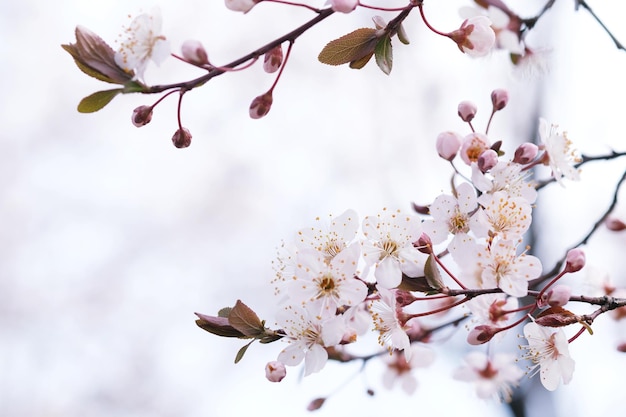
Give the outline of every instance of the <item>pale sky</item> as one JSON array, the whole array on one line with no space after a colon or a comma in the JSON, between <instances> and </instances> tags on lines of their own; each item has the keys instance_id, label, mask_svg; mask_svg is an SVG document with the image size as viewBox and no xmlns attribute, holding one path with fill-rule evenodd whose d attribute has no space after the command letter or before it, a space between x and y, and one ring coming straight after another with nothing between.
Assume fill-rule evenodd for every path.
<instances>
[{"instance_id":1,"label":"pale sky","mask_svg":"<svg viewBox=\"0 0 626 417\"><path fill-rule=\"evenodd\" d=\"M264 377L264 363L275 359L283 345L252 345L242 362L234 366L234 355L244 342L211 336L195 326L193 311L211 314L241 298L272 324L275 303L270 282L277 245L317 217L355 209L362 218L387 206L410 210L410 202L427 203L448 187L449 171L433 150L437 133L447 130L467 131L455 112L459 100L472 100L478 104L477 126L484 126L490 109L490 90L501 87L510 90L511 103L493 122L492 133L511 153L518 141L536 139L535 125L539 115L560 125L583 153L594 154L626 149L623 134L626 52L618 50L587 12L574 12L574 2L561 0L530 35L529 44L549 51L549 73L533 77L516 76L504 52L475 60L461 54L453 43L426 31L415 12L406 23L411 45L394 44L394 69L388 77L371 64L359 71L322 65L315 58L325 43L357 28L371 25L370 12L332 17L299 39L275 93L271 113L261 121L248 119L248 104L274 81L258 68L218 78L184 97L182 122L194 134L191 148L176 150L169 140L176 129L175 98L166 99L156 110L152 122L139 130L130 123L131 110L158 97L122 96L96 114L79 114L75 108L81 98L108 86L81 73L59 44L73 42L75 25L85 25L112 45L131 15L160 6L164 31L176 53L184 39L201 39L214 62L230 62L312 18L311 12L274 4L263 4L244 15L226 10L222 2L86 1L35 2L0 2L0 32L5 59L2 68L2 215L4 220L0 270L0 416L49 416L188 416L229 417L256 413L304 417L309 400L326 395L351 380L315 415L336 416L348 412L365 417L411 410L422 415L507 415L501 406L476 399L472 387L452 380L451 374L460 361L457 354L438 345L435 366L418 372L419 387L414 397L381 388L379 363L357 376L358 365L329 365L324 371L301 380L295 367L281 384L270 384ZM599 318L594 337L586 335L570 347L577 364L573 382L552 395L540 390L531 406L540 415L546 415L546 398L554 399L555 416L597 416L621 406L618 374L626 370L626 357L615 352L617 326L607 317ZM589 164L580 184L552 185L537 203L543 219L537 254L548 268L568 245L582 237L610 201L611 190L624 168L618 160L605 169ZM593 240L586 257L596 277L608 272L616 283L626 284L619 272L625 236L600 234ZM157 84L194 78L202 73L172 59L146 72L146 82ZM451 31L461 22L456 9L470 1L427 4L432 23ZM590 4L624 43L624 5ZM512 2L513 10L537 11L543 2ZM447 346L463 346L465 328ZM368 387L376 388L374 398L364 394ZM626 218L625 206L617 209Z\"/></svg>"}]
</instances>

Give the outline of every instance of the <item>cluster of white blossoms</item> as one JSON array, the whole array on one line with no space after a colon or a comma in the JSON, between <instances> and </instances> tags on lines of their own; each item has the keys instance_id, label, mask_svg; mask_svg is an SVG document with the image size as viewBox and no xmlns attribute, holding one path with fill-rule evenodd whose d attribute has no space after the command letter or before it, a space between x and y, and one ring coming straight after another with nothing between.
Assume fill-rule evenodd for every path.
<instances>
[{"instance_id":1,"label":"cluster of white blossoms","mask_svg":"<svg viewBox=\"0 0 626 417\"><path fill-rule=\"evenodd\" d=\"M527 253L529 248L522 243L532 221L532 208L537 196L536 184L530 179L530 168L540 164L550 166L554 180L578 179L578 172L574 165L579 160L566 137L541 119L539 126L540 145L525 143L518 147L511 158L505 158L500 143L492 144L487 134L472 132L465 136L452 132L441 133L437 141L437 152L454 166L453 190L436 197L428 207L416 207L420 215L385 209L360 221L355 211L350 210L326 222L318 218L314 226L299 230L291 244L283 245L276 266L277 277L274 282L281 307L278 324L284 332L287 346L272 364L297 365L305 361L305 375L322 370L330 355L341 355L368 330L377 331L379 343L391 353L384 379L386 386L393 386L393 378L398 378L409 393L418 385L410 370L433 363L434 354L418 318L466 305L472 317L467 340L470 345L497 343L505 332L533 319L533 313L550 306L562 306L569 298L569 292L556 287L544 290L536 301L522 305L521 298L529 295L529 282L541 276L542 266L538 258ZM512 389L526 373L516 364L520 358L532 361L530 375L538 368L543 385L550 390L571 380L574 364L568 353L568 342L562 329L548 329L532 321L524 327L527 354L471 352L454 375L458 380L475 382L478 396L510 400ZM471 102L463 102L459 107L459 116L471 125L476 109ZM508 98L505 91L497 90L492 95L494 113L504 107ZM584 258L577 252L568 259L569 271L582 267ZM468 175L462 175L454 163L458 156L467 166ZM426 306L426 312L414 313L417 305ZM437 299L437 307L432 303L418 303Z\"/></svg>"}]
</instances>

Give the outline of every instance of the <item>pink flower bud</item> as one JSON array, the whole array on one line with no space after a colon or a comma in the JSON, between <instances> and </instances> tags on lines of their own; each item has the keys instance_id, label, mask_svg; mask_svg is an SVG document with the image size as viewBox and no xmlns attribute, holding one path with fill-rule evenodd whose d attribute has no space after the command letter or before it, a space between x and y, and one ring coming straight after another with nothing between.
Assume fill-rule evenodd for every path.
<instances>
[{"instance_id":1,"label":"pink flower bud","mask_svg":"<svg viewBox=\"0 0 626 417\"><path fill-rule=\"evenodd\" d=\"M460 152L460 156L467 165L471 165L472 162L477 162L480 155L486 150L490 149L490 145L488 137L486 135L479 133L471 133L463 138Z\"/></svg>"},{"instance_id":2,"label":"pink flower bud","mask_svg":"<svg viewBox=\"0 0 626 417\"><path fill-rule=\"evenodd\" d=\"M525 142L518 147L515 152L513 162L524 165L529 163L533 161L536 157L539 149L537 145L529 142Z\"/></svg>"},{"instance_id":3,"label":"pink flower bud","mask_svg":"<svg viewBox=\"0 0 626 417\"><path fill-rule=\"evenodd\" d=\"M257 3L261 0L225 0L225 4L227 8L233 11L237 11L241 12L246 13L252 9L256 3Z\"/></svg>"},{"instance_id":4,"label":"pink flower bud","mask_svg":"<svg viewBox=\"0 0 626 417\"><path fill-rule=\"evenodd\" d=\"M614 217L610 217L606 219L605 223L608 229L612 231L617 231L615 232L626 230L626 223L625 223L621 220Z\"/></svg>"},{"instance_id":5,"label":"pink flower bud","mask_svg":"<svg viewBox=\"0 0 626 417\"><path fill-rule=\"evenodd\" d=\"M564 285L556 285L543 294L542 299L537 303L540 308L544 307L548 305L552 307L561 307L568 303L571 295L571 287Z\"/></svg>"},{"instance_id":6,"label":"pink flower bud","mask_svg":"<svg viewBox=\"0 0 626 417\"><path fill-rule=\"evenodd\" d=\"M480 171L484 173L488 171L494 167L498 162L498 156L497 152L491 149L488 149L481 154L478 159L477 164Z\"/></svg>"},{"instance_id":7,"label":"pink flower bud","mask_svg":"<svg viewBox=\"0 0 626 417\"><path fill-rule=\"evenodd\" d=\"M266 364L265 370L266 374L266 378L271 382L280 382L286 375L286 368L284 364L280 362L276 361L271 361Z\"/></svg>"},{"instance_id":8,"label":"pink flower bud","mask_svg":"<svg viewBox=\"0 0 626 417\"><path fill-rule=\"evenodd\" d=\"M585 255L584 251L578 248L576 248L569 251L566 256L566 261L565 272L576 272L580 270L584 267L586 259L585 260Z\"/></svg>"},{"instance_id":9,"label":"pink flower bud","mask_svg":"<svg viewBox=\"0 0 626 417\"><path fill-rule=\"evenodd\" d=\"M486 325L479 325L470 331L467 338L467 342L471 345L480 345L488 342L497 334L499 330L498 328Z\"/></svg>"},{"instance_id":10,"label":"pink flower bud","mask_svg":"<svg viewBox=\"0 0 626 417\"><path fill-rule=\"evenodd\" d=\"M493 110L496 111L502 110L508 102L509 97L507 91L503 89L497 89L492 91L491 98L493 106Z\"/></svg>"},{"instance_id":11,"label":"pink flower bud","mask_svg":"<svg viewBox=\"0 0 626 417\"><path fill-rule=\"evenodd\" d=\"M268 90L268 92L255 98L252 102L249 109L249 113L250 117L254 119L258 119L263 117L270 111L273 100L272 92Z\"/></svg>"},{"instance_id":12,"label":"pink flower bud","mask_svg":"<svg viewBox=\"0 0 626 417\"><path fill-rule=\"evenodd\" d=\"M473 102L469 101L462 101L458 106L458 114L464 122L470 122L475 116L477 112L477 107Z\"/></svg>"},{"instance_id":13,"label":"pink flower bud","mask_svg":"<svg viewBox=\"0 0 626 417\"><path fill-rule=\"evenodd\" d=\"M621 342L617 347L617 349L619 352L626 353L626 342Z\"/></svg>"},{"instance_id":14,"label":"pink flower bud","mask_svg":"<svg viewBox=\"0 0 626 417\"><path fill-rule=\"evenodd\" d=\"M451 161L455 158L461 146L462 138L458 133L448 131L450 132L444 132L439 134L436 141L436 149L440 157L446 160Z\"/></svg>"},{"instance_id":15,"label":"pink flower bud","mask_svg":"<svg viewBox=\"0 0 626 417\"><path fill-rule=\"evenodd\" d=\"M153 112L153 106L147 106L143 105L138 107L134 109L131 119L133 124L137 127L143 126L147 124L151 121Z\"/></svg>"},{"instance_id":16,"label":"pink flower bud","mask_svg":"<svg viewBox=\"0 0 626 417\"><path fill-rule=\"evenodd\" d=\"M182 44L181 49L183 58L189 62L198 65L205 65L209 63L208 59L208 55L201 42L194 40L187 40Z\"/></svg>"},{"instance_id":17,"label":"pink flower bud","mask_svg":"<svg viewBox=\"0 0 626 417\"><path fill-rule=\"evenodd\" d=\"M172 141L175 147L180 148L185 148L190 146L192 136L187 128L183 128L177 130L173 136Z\"/></svg>"},{"instance_id":18,"label":"pink flower bud","mask_svg":"<svg viewBox=\"0 0 626 417\"><path fill-rule=\"evenodd\" d=\"M264 60L263 67L265 72L270 73L274 73L279 69L282 64L283 60L283 54L282 47L283 46L279 45L267 52L264 56Z\"/></svg>"},{"instance_id":19,"label":"pink flower bud","mask_svg":"<svg viewBox=\"0 0 626 417\"><path fill-rule=\"evenodd\" d=\"M358 0L330 0L331 7L334 11L344 13L349 13L355 10L358 5Z\"/></svg>"},{"instance_id":20,"label":"pink flower bud","mask_svg":"<svg viewBox=\"0 0 626 417\"><path fill-rule=\"evenodd\" d=\"M448 34L448 37L454 41L462 52L474 57L479 57L487 55L494 46L496 39L495 33L491 27L491 20L485 16L474 16L464 21L460 28Z\"/></svg>"}]
</instances>

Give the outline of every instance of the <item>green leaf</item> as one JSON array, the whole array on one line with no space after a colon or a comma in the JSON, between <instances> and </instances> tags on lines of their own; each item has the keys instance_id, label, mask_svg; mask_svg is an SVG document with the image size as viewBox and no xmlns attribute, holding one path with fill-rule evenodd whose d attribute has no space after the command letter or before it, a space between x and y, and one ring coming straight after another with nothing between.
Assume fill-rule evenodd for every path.
<instances>
[{"instance_id":1,"label":"green leaf","mask_svg":"<svg viewBox=\"0 0 626 417\"><path fill-rule=\"evenodd\" d=\"M393 59L391 40L387 35L381 39L377 42L375 49L375 56L376 62L378 66L385 74L389 75L392 69Z\"/></svg>"},{"instance_id":2,"label":"green leaf","mask_svg":"<svg viewBox=\"0 0 626 417\"><path fill-rule=\"evenodd\" d=\"M397 36L401 43L408 45L410 42L407 36L406 32L402 23L400 23L397 30Z\"/></svg>"},{"instance_id":3,"label":"green leaf","mask_svg":"<svg viewBox=\"0 0 626 417\"><path fill-rule=\"evenodd\" d=\"M234 363L237 364L243 357L249 347L254 341L255 340L251 340L250 342L245 345L237 352Z\"/></svg>"},{"instance_id":4,"label":"green leaf","mask_svg":"<svg viewBox=\"0 0 626 417\"><path fill-rule=\"evenodd\" d=\"M246 305L241 300L237 300L236 304L229 313L228 318L230 325L248 337L255 337L264 333L265 329L263 324L255 312Z\"/></svg>"},{"instance_id":5,"label":"green leaf","mask_svg":"<svg viewBox=\"0 0 626 417\"><path fill-rule=\"evenodd\" d=\"M428 284L433 288L438 290L443 288L444 286L442 278L438 268L437 263L434 259L434 254L430 254L425 264L424 271Z\"/></svg>"},{"instance_id":6,"label":"green leaf","mask_svg":"<svg viewBox=\"0 0 626 417\"><path fill-rule=\"evenodd\" d=\"M361 28L354 31L328 43L319 54L318 58L320 62L330 65L340 65L357 61L373 53L378 39L377 30L372 28Z\"/></svg>"},{"instance_id":7,"label":"green leaf","mask_svg":"<svg viewBox=\"0 0 626 417\"><path fill-rule=\"evenodd\" d=\"M94 93L82 99L78 106L78 111L81 113L90 113L95 112L101 109L107 105L115 96L121 93L124 89L113 89L109 90L105 90Z\"/></svg>"}]
</instances>

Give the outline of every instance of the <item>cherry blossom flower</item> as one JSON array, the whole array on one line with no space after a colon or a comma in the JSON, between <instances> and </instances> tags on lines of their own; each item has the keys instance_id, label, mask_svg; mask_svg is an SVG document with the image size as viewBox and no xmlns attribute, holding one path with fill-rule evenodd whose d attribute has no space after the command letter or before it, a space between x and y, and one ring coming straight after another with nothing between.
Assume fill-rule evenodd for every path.
<instances>
[{"instance_id":1,"label":"cherry blossom flower","mask_svg":"<svg viewBox=\"0 0 626 417\"><path fill-rule=\"evenodd\" d=\"M539 132L545 151L547 155L548 163L552 171L553 176L561 185L563 177L575 181L580 179L579 171L573 164L580 162L581 158L577 151L571 148L572 143L567 137L566 132L558 133L558 125L550 124L544 119L540 117L539 126Z\"/></svg>"},{"instance_id":2,"label":"cherry blossom flower","mask_svg":"<svg viewBox=\"0 0 626 417\"><path fill-rule=\"evenodd\" d=\"M317 225L299 230L295 241L296 245L299 250L313 249L321 253L327 262L344 249L355 239L359 226L358 214L353 210L347 210L339 216L331 219L328 223L323 222L319 217L316 219Z\"/></svg>"},{"instance_id":3,"label":"cherry blossom flower","mask_svg":"<svg viewBox=\"0 0 626 417\"><path fill-rule=\"evenodd\" d=\"M478 158L482 153L490 148L490 142L487 136L483 134L479 133L471 133L463 138L462 146L460 151L460 155L462 159L467 165L471 165L472 162L477 162Z\"/></svg>"},{"instance_id":4,"label":"cherry blossom flower","mask_svg":"<svg viewBox=\"0 0 626 417\"><path fill-rule=\"evenodd\" d=\"M494 397L499 399L503 399L507 402L511 400L512 392L512 387L517 385L524 374L524 371L514 364L516 359L514 355L504 354L497 354L490 358L482 352L471 352L464 359L465 365L457 369L453 376L457 380L475 383L477 396L485 400Z\"/></svg>"},{"instance_id":5,"label":"cherry blossom flower","mask_svg":"<svg viewBox=\"0 0 626 417\"><path fill-rule=\"evenodd\" d=\"M435 360L435 353L429 348L419 345L413 345L410 347L411 353L411 358L408 362L406 357L395 352L383 360L386 362L387 367L383 375L382 384L388 389L392 389L394 385L399 384L406 394L411 395L414 393L418 385L418 381L412 371L417 368L429 367Z\"/></svg>"},{"instance_id":6,"label":"cherry blossom flower","mask_svg":"<svg viewBox=\"0 0 626 417\"><path fill-rule=\"evenodd\" d=\"M528 340L528 345L522 346L528 353L524 358L530 360L535 364L533 367L534 371L531 376L537 372L537 366L539 370L541 382L546 389L553 392L561 382L568 384L572 378L575 366L575 362L570 356L568 346L568 341L563 330L560 328L557 330L544 327L532 322L524 325L524 337Z\"/></svg>"},{"instance_id":7,"label":"cherry blossom flower","mask_svg":"<svg viewBox=\"0 0 626 417\"><path fill-rule=\"evenodd\" d=\"M422 226L424 231L430 238L433 244L437 244L442 242L448 237L450 233L455 235L461 233L465 234L469 232L470 228L470 216L477 207L477 199L475 191L472 185L468 183L462 183L456 189L457 197L450 195L443 194L437 197L430 206L430 213L433 219L424 221Z\"/></svg>"},{"instance_id":8,"label":"cherry blossom flower","mask_svg":"<svg viewBox=\"0 0 626 417\"><path fill-rule=\"evenodd\" d=\"M337 308L345 305L350 306L356 305L365 299L368 291L365 283L355 277L360 248L359 243L354 243L336 256L327 264L317 251L310 251L297 254L297 268L289 287L289 296L293 302L299 302L314 314L322 315L324 311L334 315Z\"/></svg>"},{"instance_id":9,"label":"cherry blossom flower","mask_svg":"<svg viewBox=\"0 0 626 417\"><path fill-rule=\"evenodd\" d=\"M522 297L527 295L528 291L528 281L537 277L541 274L542 268L540 260L534 256L523 253L517 257L516 252L516 242L508 240L498 240L484 250L481 257L477 260L478 266L483 269L482 274L483 285L489 288L494 287L498 287L507 294L516 297Z\"/></svg>"},{"instance_id":10,"label":"cherry blossom flower","mask_svg":"<svg viewBox=\"0 0 626 417\"><path fill-rule=\"evenodd\" d=\"M476 16L487 16L491 22L491 27L495 33L496 39L495 46L500 49L504 49L511 53L522 55L524 50L519 34L520 21L512 21L509 15L497 7L489 6L486 10L482 8L468 7L462 7L460 13L463 18L468 18Z\"/></svg>"},{"instance_id":11,"label":"cherry blossom flower","mask_svg":"<svg viewBox=\"0 0 626 417\"><path fill-rule=\"evenodd\" d=\"M492 237L497 235L503 239L514 240L522 236L529 228L532 220L531 216L532 208L530 203L525 198L513 197L506 192L500 191L493 194L482 195L480 201L484 208L478 210L471 220L471 230L475 233L477 237Z\"/></svg>"},{"instance_id":12,"label":"cherry blossom flower","mask_svg":"<svg viewBox=\"0 0 626 417\"><path fill-rule=\"evenodd\" d=\"M457 45L461 51L473 57L481 57L487 55L493 47L496 39L495 34L491 26L491 22L489 18L485 16L473 16L463 22L460 28L450 33L449 37L458 44Z\"/></svg>"},{"instance_id":13,"label":"cherry blossom flower","mask_svg":"<svg viewBox=\"0 0 626 417\"><path fill-rule=\"evenodd\" d=\"M519 297L527 295L528 289L528 281L540 275L542 267L539 259L533 256L524 254L516 255L516 241L496 240L490 245L483 244L475 242L470 236L464 236L463 239L458 239L448 248L454 260L461 269L459 276L466 284L475 283L477 288L499 288L506 293L514 297Z\"/></svg>"},{"instance_id":14,"label":"cherry blossom flower","mask_svg":"<svg viewBox=\"0 0 626 417\"><path fill-rule=\"evenodd\" d=\"M391 353L393 349L403 350L407 361L409 361L411 356L410 344L410 340L398 317L398 310L395 297L395 291L377 287L379 298L370 303L369 308L374 322L375 330L379 332L378 340L381 345L387 347Z\"/></svg>"},{"instance_id":15,"label":"cherry blossom flower","mask_svg":"<svg viewBox=\"0 0 626 417\"><path fill-rule=\"evenodd\" d=\"M307 310L296 306L289 305L279 312L277 319L278 323L286 333L286 337L282 338L290 344L279 353L277 360L288 366L296 366L304 360L305 364L305 376L320 371L325 365L328 359L328 354L325 348L339 344L344 333L345 326L342 316L315 317L309 314Z\"/></svg>"},{"instance_id":16,"label":"cherry blossom flower","mask_svg":"<svg viewBox=\"0 0 626 417\"><path fill-rule=\"evenodd\" d=\"M375 216L369 216L364 219L362 229L366 239L362 242L364 259L367 265L375 265L376 269L374 274L379 285L385 288L395 288L401 283L402 272L411 277L416 277L422 274L426 256L413 247L413 242L417 241L422 233L420 221L416 216L402 214L397 211Z\"/></svg>"},{"instance_id":17,"label":"cherry blossom flower","mask_svg":"<svg viewBox=\"0 0 626 417\"><path fill-rule=\"evenodd\" d=\"M150 14L146 13L141 14L135 18L124 32L126 39L121 42L119 50L115 56L115 63L127 71L134 70L138 79L142 80L149 61L151 60L158 65L166 59L170 54L170 47L169 42L161 33L162 20L161 16L160 9L156 8Z\"/></svg>"},{"instance_id":18,"label":"cherry blossom flower","mask_svg":"<svg viewBox=\"0 0 626 417\"><path fill-rule=\"evenodd\" d=\"M497 165L490 170L488 174L481 172L475 164L472 164L472 181L476 188L486 194L493 194L499 191L505 191L512 197L520 197L525 199L531 204L535 202L537 195L537 191L533 182L528 180L529 176L529 171L522 171L523 166L513 162L499 161ZM479 201L484 205L483 201L490 197L483 196Z\"/></svg>"},{"instance_id":19,"label":"cherry blossom flower","mask_svg":"<svg viewBox=\"0 0 626 417\"><path fill-rule=\"evenodd\" d=\"M470 300L467 305L476 321L480 324L489 325L495 327L505 327L512 317L512 313L505 312L517 309L519 305L517 297L508 297L504 294L483 294ZM500 336L505 333L499 333Z\"/></svg>"}]
</instances>

